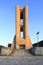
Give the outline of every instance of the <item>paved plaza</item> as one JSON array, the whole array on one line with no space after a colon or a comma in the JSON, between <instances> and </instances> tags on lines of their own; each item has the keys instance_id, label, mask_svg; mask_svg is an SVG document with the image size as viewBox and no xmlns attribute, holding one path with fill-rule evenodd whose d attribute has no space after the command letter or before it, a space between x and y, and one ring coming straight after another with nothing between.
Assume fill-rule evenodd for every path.
<instances>
[{"instance_id":1,"label":"paved plaza","mask_svg":"<svg viewBox=\"0 0 43 65\"><path fill-rule=\"evenodd\" d=\"M28 56L0 56L0 65L43 65L43 56L30 56L26 55Z\"/></svg>"}]
</instances>

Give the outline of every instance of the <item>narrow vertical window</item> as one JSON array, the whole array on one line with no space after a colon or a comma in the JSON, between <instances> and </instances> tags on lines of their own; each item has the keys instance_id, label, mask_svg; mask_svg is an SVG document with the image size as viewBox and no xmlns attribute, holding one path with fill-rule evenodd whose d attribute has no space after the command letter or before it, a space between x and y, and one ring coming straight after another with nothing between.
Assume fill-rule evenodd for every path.
<instances>
[{"instance_id":1,"label":"narrow vertical window","mask_svg":"<svg viewBox=\"0 0 43 65\"><path fill-rule=\"evenodd\" d=\"M23 38L23 32L20 32L20 37Z\"/></svg>"}]
</instances>

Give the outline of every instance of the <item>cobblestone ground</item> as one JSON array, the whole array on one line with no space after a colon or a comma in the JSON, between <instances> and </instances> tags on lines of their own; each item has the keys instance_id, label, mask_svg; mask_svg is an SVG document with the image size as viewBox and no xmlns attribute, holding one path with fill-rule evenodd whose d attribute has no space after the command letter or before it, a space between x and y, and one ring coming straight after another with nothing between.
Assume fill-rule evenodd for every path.
<instances>
[{"instance_id":1,"label":"cobblestone ground","mask_svg":"<svg viewBox=\"0 0 43 65\"><path fill-rule=\"evenodd\" d=\"M0 56L0 65L43 65L43 56L13 56L15 57L11 56Z\"/></svg>"}]
</instances>

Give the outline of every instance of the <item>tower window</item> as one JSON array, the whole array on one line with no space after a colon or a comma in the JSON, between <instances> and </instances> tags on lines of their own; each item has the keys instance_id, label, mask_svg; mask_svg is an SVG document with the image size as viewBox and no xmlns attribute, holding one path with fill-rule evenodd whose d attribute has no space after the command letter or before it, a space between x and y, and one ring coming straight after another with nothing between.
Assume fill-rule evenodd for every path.
<instances>
[{"instance_id":1,"label":"tower window","mask_svg":"<svg viewBox=\"0 0 43 65\"><path fill-rule=\"evenodd\" d=\"M20 19L20 22L23 23L23 19Z\"/></svg>"},{"instance_id":2,"label":"tower window","mask_svg":"<svg viewBox=\"0 0 43 65\"><path fill-rule=\"evenodd\" d=\"M23 38L23 32L20 32L20 37Z\"/></svg>"},{"instance_id":3,"label":"tower window","mask_svg":"<svg viewBox=\"0 0 43 65\"><path fill-rule=\"evenodd\" d=\"M23 22L23 12L20 12L20 22L24 23Z\"/></svg>"}]
</instances>

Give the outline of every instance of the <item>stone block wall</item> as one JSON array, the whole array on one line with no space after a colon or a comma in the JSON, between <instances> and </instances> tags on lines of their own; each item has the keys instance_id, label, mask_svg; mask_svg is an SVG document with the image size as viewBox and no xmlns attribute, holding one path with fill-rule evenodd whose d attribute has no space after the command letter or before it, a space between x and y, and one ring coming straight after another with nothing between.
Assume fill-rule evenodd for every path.
<instances>
[{"instance_id":1,"label":"stone block wall","mask_svg":"<svg viewBox=\"0 0 43 65\"><path fill-rule=\"evenodd\" d=\"M43 55L43 47L34 47L31 49L31 53L34 55Z\"/></svg>"}]
</instances>

